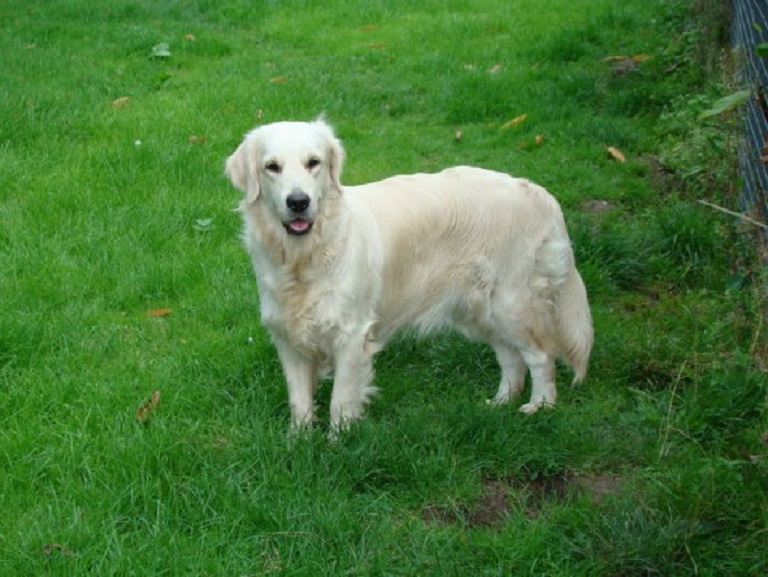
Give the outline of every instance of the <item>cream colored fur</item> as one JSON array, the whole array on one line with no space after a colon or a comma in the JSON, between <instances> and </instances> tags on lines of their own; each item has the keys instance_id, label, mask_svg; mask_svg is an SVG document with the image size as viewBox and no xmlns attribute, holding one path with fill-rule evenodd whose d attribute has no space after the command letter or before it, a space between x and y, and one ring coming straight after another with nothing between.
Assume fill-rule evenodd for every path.
<instances>
[{"instance_id":1,"label":"cream colored fur","mask_svg":"<svg viewBox=\"0 0 768 577\"><path fill-rule=\"evenodd\" d=\"M360 186L342 186L339 179L345 153L330 127L322 121L276 123L253 129L226 162L226 175L246 195L239 208L245 223L244 238L258 281L262 321L272 334L287 380L294 429L312 421L317 378L332 371L331 425L334 430L361 416L373 389L373 355L402 327L411 326L423 332L450 327L492 346L501 367L501 382L493 402L506 403L521 394L527 369L531 374L531 399L519 409L526 414L556 403L555 360L559 356L575 370L575 383L584 377L594 337L585 287L576 268L564 220L557 201L544 189L524 179L477 168L453 167L436 174L403 175ZM309 203L297 211L287 206L297 198Z\"/></svg>"}]
</instances>

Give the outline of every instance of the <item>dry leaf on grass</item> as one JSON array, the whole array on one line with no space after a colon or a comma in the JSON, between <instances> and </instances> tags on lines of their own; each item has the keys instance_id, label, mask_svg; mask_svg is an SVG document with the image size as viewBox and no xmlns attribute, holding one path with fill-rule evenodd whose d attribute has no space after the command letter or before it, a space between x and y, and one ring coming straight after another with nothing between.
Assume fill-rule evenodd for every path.
<instances>
[{"instance_id":1,"label":"dry leaf on grass","mask_svg":"<svg viewBox=\"0 0 768 577\"><path fill-rule=\"evenodd\" d=\"M140 405L136 412L136 420L140 423L148 423L157 407L160 399L160 390L155 390L149 399Z\"/></svg>"},{"instance_id":2,"label":"dry leaf on grass","mask_svg":"<svg viewBox=\"0 0 768 577\"><path fill-rule=\"evenodd\" d=\"M626 162L626 158L624 154L616 147L608 146L606 150L612 158L620 162Z\"/></svg>"},{"instance_id":3,"label":"dry leaf on grass","mask_svg":"<svg viewBox=\"0 0 768 577\"><path fill-rule=\"evenodd\" d=\"M157 318L168 316L172 314L173 310L169 308L158 308L156 309L152 309L146 312L149 316Z\"/></svg>"},{"instance_id":4,"label":"dry leaf on grass","mask_svg":"<svg viewBox=\"0 0 768 577\"><path fill-rule=\"evenodd\" d=\"M111 105L116 108L120 108L123 107L128 104L132 97L128 96L124 96L116 99L111 102Z\"/></svg>"},{"instance_id":5,"label":"dry leaf on grass","mask_svg":"<svg viewBox=\"0 0 768 577\"><path fill-rule=\"evenodd\" d=\"M500 129L507 129L512 128L518 126L523 123L527 119L528 115L526 114L522 114L508 121L501 125Z\"/></svg>"},{"instance_id":6,"label":"dry leaf on grass","mask_svg":"<svg viewBox=\"0 0 768 577\"><path fill-rule=\"evenodd\" d=\"M461 130L457 130L454 135L454 139L457 141L459 141L463 138L463 134Z\"/></svg>"},{"instance_id":7,"label":"dry leaf on grass","mask_svg":"<svg viewBox=\"0 0 768 577\"><path fill-rule=\"evenodd\" d=\"M636 63L640 63L648 60L652 58L652 56L648 54L641 54L643 53L630 56L619 55L608 56L603 59L603 61L608 62L620 62L630 60Z\"/></svg>"},{"instance_id":8,"label":"dry leaf on grass","mask_svg":"<svg viewBox=\"0 0 768 577\"><path fill-rule=\"evenodd\" d=\"M270 78L270 83L284 83L286 80L286 78L282 76L278 76Z\"/></svg>"}]
</instances>

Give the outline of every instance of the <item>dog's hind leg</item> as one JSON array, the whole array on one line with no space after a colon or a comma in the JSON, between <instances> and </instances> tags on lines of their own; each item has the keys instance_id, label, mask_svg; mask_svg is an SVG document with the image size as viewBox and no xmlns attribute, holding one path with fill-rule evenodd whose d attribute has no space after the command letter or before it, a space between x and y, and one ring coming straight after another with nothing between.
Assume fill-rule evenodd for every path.
<instances>
[{"instance_id":1,"label":"dog's hind leg","mask_svg":"<svg viewBox=\"0 0 768 577\"><path fill-rule=\"evenodd\" d=\"M557 396L555 382L555 356L543 350L524 348L520 350L531 374L532 388L530 401L522 405L519 410L526 414L533 414L542 407L551 407L555 405Z\"/></svg>"},{"instance_id":2,"label":"dog's hind leg","mask_svg":"<svg viewBox=\"0 0 768 577\"><path fill-rule=\"evenodd\" d=\"M523 358L517 348L506 344L496 343L492 345L501 369L501 378L498 390L494 398L487 401L491 404L505 404L519 396L523 389L525 382L525 376L527 368Z\"/></svg>"}]
</instances>

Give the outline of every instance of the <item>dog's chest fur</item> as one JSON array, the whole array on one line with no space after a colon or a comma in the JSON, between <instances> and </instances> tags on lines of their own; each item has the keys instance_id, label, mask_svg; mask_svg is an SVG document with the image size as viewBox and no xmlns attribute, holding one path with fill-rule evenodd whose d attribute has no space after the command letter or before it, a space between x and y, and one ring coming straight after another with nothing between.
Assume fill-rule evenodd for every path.
<instances>
[{"instance_id":1,"label":"dog's chest fur","mask_svg":"<svg viewBox=\"0 0 768 577\"><path fill-rule=\"evenodd\" d=\"M329 262L329 256L321 253L308 253L283 264L263 266L256 269L260 287L261 313L263 323L275 334L291 343L298 349L309 355L332 356L334 345L343 334L351 329L351 317L361 312L353 303L348 279L343 279L334 262Z\"/></svg>"},{"instance_id":2,"label":"dog's chest fur","mask_svg":"<svg viewBox=\"0 0 768 577\"><path fill-rule=\"evenodd\" d=\"M262 321L270 330L301 348L313 352L318 348L319 334L322 322L318 320L329 307L334 308L331 295L325 294L312 280L314 276L311 266L311 259L306 263L294 263L278 266L271 270L259 269L256 274L259 278Z\"/></svg>"}]
</instances>

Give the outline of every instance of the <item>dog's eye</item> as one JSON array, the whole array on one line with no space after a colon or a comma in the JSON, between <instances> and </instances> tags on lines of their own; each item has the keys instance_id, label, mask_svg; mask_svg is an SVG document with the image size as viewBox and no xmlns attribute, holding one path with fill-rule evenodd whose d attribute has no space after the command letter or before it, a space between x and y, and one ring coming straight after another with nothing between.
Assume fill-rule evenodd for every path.
<instances>
[{"instance_id":1,"label":"dog's eye","mask_svg":"<svg viewBox=\"0 0 768 577\"><path fill-rule=\"evenodd\" d=\"M313 157L308 160L306 166L308 170L311 170L319 166L321 162L320 159L316 158Z\"/></svg>"},{"instance_id":2,"label":"dog's eye","mask_svg":"<svg viewBox=\"0 0 768 577\"><path fill-rule=\"evenodd\" d=\"M277 174L281 172L281 168L279 164L275 161L270 161L265 164L265 169L269 172Z\"/></svg>"}]
</instances>

